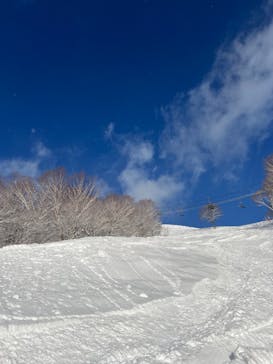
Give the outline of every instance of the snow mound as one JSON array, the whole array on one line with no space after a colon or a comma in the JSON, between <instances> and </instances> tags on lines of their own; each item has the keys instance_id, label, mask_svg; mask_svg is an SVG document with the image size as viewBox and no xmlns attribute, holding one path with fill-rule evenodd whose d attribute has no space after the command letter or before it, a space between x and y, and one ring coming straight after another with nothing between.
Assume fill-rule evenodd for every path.
<instances>
[{"instance_id":1,"label":"snow mound","mask_svg":"<svg viewBox=\"0 0 273 364\"><path fill-rule=\"evenodd\" d=\"M259 224L242 227L226 227L214 229L197 229L178 226L165 225L160 236L148 238L130 238L112 237L90 238L40 245L23 245L6 247L0 250L0 364L56 363L60 364L115 363L189 363L193 364L256 363L273 364L273 348L272 344L273 330L273 239L270 225Z\"/></svg>"},{"instance_id":2,"label":"snow mound","mask_svg":"<svg viewBox=\"0 0 273 364\"><path fill-rule=\"evenodd\" d=\"M194 230L197 228L192 227L176 225L166 224L165 224L162 226L161 235L166 236L178 236L179 234L183 234L184 231Z\"/></svg>"}]
</instances>

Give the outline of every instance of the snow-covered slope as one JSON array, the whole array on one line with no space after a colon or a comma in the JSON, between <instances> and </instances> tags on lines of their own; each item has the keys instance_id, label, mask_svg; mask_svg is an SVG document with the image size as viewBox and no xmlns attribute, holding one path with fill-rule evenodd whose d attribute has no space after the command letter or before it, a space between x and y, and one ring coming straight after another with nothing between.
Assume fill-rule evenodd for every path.
<instances>
[{"instance_id":1,"label":"snow-covered slope","mask_svg":"<svg viewBox=\"0 0 273 364\"><path fill-rule=\"evenodd\" d=\"M273 364L273 227L263 223L241 227L226 227L214 229L194 229L169 225L164 227L162 236L150 238L90 238L50 244L6 247L0 250L0 364L40 364L153 363L197 363L204 364L251 363Z\"/></svg>"}]
</instances>

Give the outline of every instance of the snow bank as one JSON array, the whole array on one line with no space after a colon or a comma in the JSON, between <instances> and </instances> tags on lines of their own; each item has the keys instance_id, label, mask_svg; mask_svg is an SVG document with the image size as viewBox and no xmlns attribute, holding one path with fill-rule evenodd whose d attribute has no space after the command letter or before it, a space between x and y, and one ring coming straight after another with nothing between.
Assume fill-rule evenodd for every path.
<instances>
[{"instance_id":1,"label":"snow bank","mask_svg":"<svg viewBox=\"0 0 273 364\"><path fill-rule=\"evenodd\" d=\"M273 335L273 247L272 230L258 225L234 228L198 229L166 225L161 236L149 238L89 238L50 244L9 246L0 250L0 363L6 364L59 363L72 364L103 363L208 363L212 364L237 363L273 363L272 339Z\"/></svg>"}]
</instances>

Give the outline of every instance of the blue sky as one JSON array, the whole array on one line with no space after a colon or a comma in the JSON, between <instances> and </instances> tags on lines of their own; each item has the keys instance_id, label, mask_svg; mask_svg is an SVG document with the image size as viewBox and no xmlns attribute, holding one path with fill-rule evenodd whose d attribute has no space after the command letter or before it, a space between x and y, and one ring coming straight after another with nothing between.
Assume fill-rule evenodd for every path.
<instances>
[{"instance_id":1,"label":"blue sky","mask_svg":"<svg viewBox=\"0 0 273 364\"><path fill-rule=\"evenodd\" d=\"M76 0L8 0L0 3L0 40L2 53L0 60L0 116L1 120L0 173L5 176L16 171L26 175L36 176L49 168L64 166L71 172L85 170L88 174L97 175L102 192L128 193L137 199L152 198L160 205L163 212L225 199L254 191L260 187L263 176L263 159L273 151L273 40L272 1L242 0L195 0L191 1L171 0L92 1ZM221 206L224 214L218 224L235 225L263 220L264 210L255 206L250 200L245 200L246 209L240 209L237 202ZM183 216L163 214L164 222L203 226L198 217L198 211L190 211Z\"/></svg>"}]
</instances>

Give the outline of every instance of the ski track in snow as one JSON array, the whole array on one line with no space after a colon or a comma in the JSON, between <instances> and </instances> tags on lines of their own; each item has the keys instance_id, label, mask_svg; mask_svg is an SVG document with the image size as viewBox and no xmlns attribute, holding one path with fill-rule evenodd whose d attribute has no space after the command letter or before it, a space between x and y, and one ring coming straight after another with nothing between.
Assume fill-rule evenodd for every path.
<instances>
[{"instance_id":1,"label":"ski track in snow","mask_svg":"<svg viewBox=\"0 0 273 364\"><path fill-rule=\"evenodd\" d=\"M265 222L241 227L220 227L216 229L198 229L165 225L161 236L149 238L88 238L71 241L39 245L4 247L0 252L0 364L119 364L168 364L273 364L273 226Z\"/></svg>"}]
</instances>

